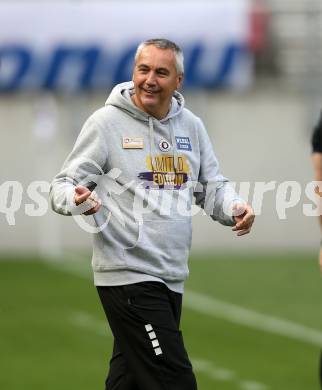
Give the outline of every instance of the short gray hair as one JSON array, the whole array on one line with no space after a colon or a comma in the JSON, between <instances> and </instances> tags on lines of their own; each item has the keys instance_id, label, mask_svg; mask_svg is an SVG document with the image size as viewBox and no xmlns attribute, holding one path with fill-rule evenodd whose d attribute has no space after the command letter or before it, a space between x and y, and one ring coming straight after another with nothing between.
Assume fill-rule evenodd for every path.
<instances>
[{"instance_id":1,"label":"short gray hair","mask_svg":"<svg viewBox=\"0 0 322 390\"><path fill-rule=\"evenodd\" d=\"M135 55L135 62L136 62L143 48L147 46L152 45L158 48L163 49L171 49L174 53L176 65L177 74L182 75L184 74L184 58L183 53L181 49L178 45L171 41L163 38L159 38L155 39L150 39L143 42L138 45Z\"/></svg>"}]
</instances>

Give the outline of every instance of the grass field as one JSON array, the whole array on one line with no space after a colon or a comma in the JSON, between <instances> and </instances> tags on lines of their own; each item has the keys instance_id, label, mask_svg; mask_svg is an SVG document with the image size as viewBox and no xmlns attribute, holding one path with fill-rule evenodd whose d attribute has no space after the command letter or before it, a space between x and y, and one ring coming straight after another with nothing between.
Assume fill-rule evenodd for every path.
<instances>
[{"instance_id":1,"label":"grass field","mask_svg":"<svg viewBox=\"0 0 322 390\"><path fill-rule=\"evenodd\" d=\"M322 283L315 256L298 254L260 257L215 256L192 258L190 262L191 276L186 285L185 306L182 322L186 345L194 365L200 390L318 390L318 357L322 341ZM0 261L0 311L1 316L0 329L0 390L91 390L102 389L113 338L106 325L105 318L92 283L89 261L66 259L56 262L33 258L25 259L2 257Z\"/></svg>"}]
</instances>

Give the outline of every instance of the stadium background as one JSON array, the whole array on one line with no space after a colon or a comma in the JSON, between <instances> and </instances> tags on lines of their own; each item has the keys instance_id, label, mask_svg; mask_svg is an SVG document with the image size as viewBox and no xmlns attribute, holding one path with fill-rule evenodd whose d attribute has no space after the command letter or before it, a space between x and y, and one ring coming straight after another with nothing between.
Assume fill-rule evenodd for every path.
<instances>
[{"instance_id":1,"label":"stadium background","mask_svg":"<svg viewBox=\"0 0 322 390\"><path fill-rule=\"evenodd\" d=\"M39 207L41 199L31 196L30 184L36 181L44 182L42 204L46 207L47 187L71 148L82 124L88 115L103 104L113 81L124 78L131 65L120 61L137 41L159 35L175 40L184 47L189 68L184 92L187 107L203 118L213 141L224 174L236 183L250 182L250 203L255 182L276 182L275 189L265 194L261 212L251 235L241 238L234 237L231 231L216 224L200 213L195 218L191 262L191 276L187 284L186 307L182 325L201 389L288 390L318 390L317 367L319 348L322 344L321 313L321 282L316 261L320 234L316 217L303 215L303 204L313 204L304 193L305 185L314 178L310 160L310 134L321 108L322 80L322 7L319 1L256 1L238 0L190 2L181 0L176 2L115 2L57 1L0 2L0 94L1 151L0 214L1 260L0 265L1 363L0 388L5 389L101 389L111 342L91 281L90 264L90 237L70 218L63 218ZM91 78L81 77L82 57L78 54L59 65L56 48L68 46L85 47L98 45L106 62L92 69ZM302 190L300 199L290 199L287 191L285 218L281 219L276 202L277 186L285 182L298 182ZM237 50L223 73L221 63L231 48ZM20 79L17 70L27 57L30 61ZM17 199L20 205L13 214L8 213ZM23 47L28 53L19 54L16 47ZM32 209L38 216L26 215ZM196 54L204 48L204 57ZM217 82L210 82L215 73Z\"/></svg>"}]
</instances>

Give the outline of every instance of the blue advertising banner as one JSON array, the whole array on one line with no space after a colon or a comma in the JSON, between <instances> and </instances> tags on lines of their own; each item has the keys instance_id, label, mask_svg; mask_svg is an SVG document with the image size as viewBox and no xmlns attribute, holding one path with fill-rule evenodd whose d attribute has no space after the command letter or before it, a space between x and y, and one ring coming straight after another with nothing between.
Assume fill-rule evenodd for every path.
<instances>
[{"instance_id":1,"label":"blue advertising banner","mask_svg":"<svg viewBox=\"0 0 322 390\"><path fill-rule=\"evenodd\" d=\"M250 6L247 0L219 0L215 2L203 1L196 3L188 1L172 2L148 2L144 1L126 2L66 2L2 2L0 17L0 92L10 91L46 89L51 90L73 91L93 89L105 89L117 83L130 79L133 65L133 57L138 43L149 38L163 37L173 40L182 47L185 57L185 88L207 88L211 89L230 87L240 88L249 85L252 79L252 53L249 47L249 22Z\"/></svg>"}]
</instances>

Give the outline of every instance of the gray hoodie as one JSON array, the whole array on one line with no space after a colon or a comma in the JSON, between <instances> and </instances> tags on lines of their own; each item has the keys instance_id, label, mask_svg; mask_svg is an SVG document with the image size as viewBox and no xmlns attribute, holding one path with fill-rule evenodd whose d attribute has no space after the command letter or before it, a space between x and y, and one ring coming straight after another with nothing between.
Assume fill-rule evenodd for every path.
<instances>
[{"instance_id":1,"label":"gray hoodie","mask_svg":"<svg viewBox=\"0 0 322 390\"><path fill-rule=\"evenodd\" d=\"M234 225L233 218L227 213L234 203L241 201L223 176L219 174L218 165L209 138L201 120L184 107L184 100L182 95L175 91L172 101L171 108L166 118L159 120L142 111L132 103L131 96L134 91L132 82L118 84L112 91L104 107L96 111L85 123L70 154L66 160L61 171L54 179L51 186L50 197L53 210L64 215L81 214L84 210L84 204L76 207L73 201L74 187L78 184L84 185L95 191L104 203L99 211L91 217L84 218L93 221L97 231L93 236L93 248L92 265L94 273L94 281L96 285L119 285L151 280L166 283L169 288L178 292L183 292L183 284L188 275L188 258L191 242L191 215L195 213L196 206L192 204L194 197L196 205L200 206L214 219L225 225Z\"/></svg>"}]
</instances>

